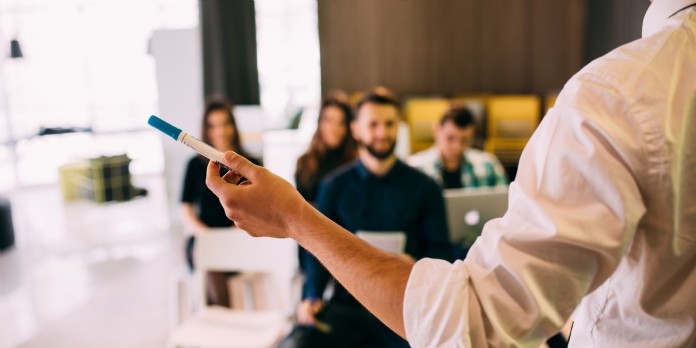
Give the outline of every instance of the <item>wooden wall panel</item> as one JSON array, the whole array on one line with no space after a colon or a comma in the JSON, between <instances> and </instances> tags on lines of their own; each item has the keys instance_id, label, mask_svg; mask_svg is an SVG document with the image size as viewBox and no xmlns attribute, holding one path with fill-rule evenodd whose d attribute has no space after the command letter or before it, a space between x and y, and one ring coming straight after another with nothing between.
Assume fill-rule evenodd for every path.
<instances>
[{"instance_id":1,"label":"wooden wall panel","mask_svg":"<svg viewBox=\"0 0 696 348\"><path fill-rule=\"evenodd\" d=\"M434 94L449 95L468 92L519 93L542 93L558 88L582 66L586 0L568 0L562 1L534 0L326 0L318 2L322 73L322 87L324 91L339 88L349 91L363 90L379 84L392 88L401 94L415 95Z\"/></svg>"},{"instance_id":2,"label":"wooden wall panel","mask_svg":"<svg viewBox=\"0 0 696 348\"><path fill-rule=\"evenodd\" d=\"M584 62L589 62L605 54L611 50L621 45L637 39L641 37L642 29L642 21L650 3L649 1L637 0L611 1L601 0L588 0L588 24L586 29L587 47L585 51Z\"/></svg>"}]
</instances>

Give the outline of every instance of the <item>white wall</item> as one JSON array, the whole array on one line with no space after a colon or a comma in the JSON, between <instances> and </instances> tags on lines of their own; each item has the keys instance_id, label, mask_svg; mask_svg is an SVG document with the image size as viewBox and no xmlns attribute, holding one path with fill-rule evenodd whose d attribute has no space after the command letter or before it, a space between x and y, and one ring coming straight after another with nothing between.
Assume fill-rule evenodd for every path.
<instances>
[{"instance_id":1,"label":"white wall","mask_svg":"<svg viewBox=\"0 0 696 348\"><path fill-rule=\"evenodd\" d=\"M268 169L275 174L280 176L294 185L294 175L297 160L308 148L311 137L308 137L299 130L290 129L286 130L268 130L263 133L263 151L264 167Z\"/></svg>"},{"instance_id":2,"label":"white wall","mask_svg":"<svg viewBox=\"0 0 696 348\"><path fill-rule=\"evenodd\" d=\"M7 81L0 81L0 186L0 193L8 192L16 186L16 166L15 155L13 145L6 146L1 146L4 143L9 140L10 129L9 110L7 98L6 87ZM4 40L9 37L4 36L0 25L0 37L3 43L0 49L0 71L5 71L3 66L5 59L9 59L9 40Z\"/></svg>"},{"instance_id":3,"label":"white wall","mask_svg":"<svg viewBox=\"0 0 696 348\"><path fill-rule=\"evenodd\" d=\"M175 30L158 30L153 33L151 46L156 65L157 85L159 100L159 116L169 122L188 133L196 135L200 133L202 112L204 103L203 96L202 61L199 28ZM167 182L167 193L172 225L178 227L182 226L179 205L186 162L196 153L187 147L163 135L162 138L165 161L164 175Z\"/></svg>"}]
</instances>

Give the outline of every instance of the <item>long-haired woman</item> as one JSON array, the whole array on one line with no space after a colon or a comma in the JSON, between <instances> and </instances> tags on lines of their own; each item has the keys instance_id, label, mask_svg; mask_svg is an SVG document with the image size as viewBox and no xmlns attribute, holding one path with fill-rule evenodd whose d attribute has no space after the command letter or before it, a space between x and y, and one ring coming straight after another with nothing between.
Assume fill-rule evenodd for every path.
<instances>
[{"instance_id":1,"label":"long-haired woman","mask_svg":"<svg viewBox=\"0 0 696 348\"><path fill-rule=\"evenodd\" d=\"M193 232L186 242L186 257L189 268L193 270L193 250L196 234L209 232L211 228L231 227L234 223L228 219L218 199L207 187L205 182L208 159L198 154L189 160L185 174L181 203L183 221L188 231ZM256 159L251 159L241 145L240 137L233 113L231 103L225 98L214 97L207 100L202 119L202 129L201 140L221 151L234 151L258 163ZM229 307L229 294L227 289L226 280L230 274L225 272L209 272L206 284L208 303Z\"/></svg>"},{"instance_id":2,"label":"long-haired woman","mask_svg":"<svg viewBox=\"0 0 696 348\"><path fill-rule=\"evenodd\" d=\"M323 101L319 113L317 128L310 143L308 150L298 159L295 175L296 186L301 195L310 203L315 201L319 184L328 173L346 163L350 162L356 158L356 144L350 132L350 125L353 115L352 109L348 103L336 97L329 97ZM304 271L304 259L306 255L306 251L300 247L299 253L300 267Z\"/></svg>"}]
</instances>

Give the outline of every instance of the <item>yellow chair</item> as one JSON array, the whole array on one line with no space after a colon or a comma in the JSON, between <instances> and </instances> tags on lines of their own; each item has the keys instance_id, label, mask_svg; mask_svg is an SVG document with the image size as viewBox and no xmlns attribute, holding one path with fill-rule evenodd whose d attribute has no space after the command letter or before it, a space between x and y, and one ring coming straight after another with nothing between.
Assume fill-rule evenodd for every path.
<instances>
[{"instance_id":1,"label":"yellow chair","mask_svg":"<svg viewBox=\"0 0 696 348\"><path fill-rule=\"evenodd\" d=\"M348 98L349 105L350 104L354 108L363 97L364 96L364 92L360 91L356 91L356 92L351 93Z\"/></svg>"},{"instance_id":2,"label":"yellow chair","mask_svg":"<svg viewBox=\"0 0 696 348\"><path fill-rule=\"evenodd\" d=\"M440 120L440 119L451 106L451 100L444 98L413 98L406 101L404 108L404 113L409 126L411 143L410 150L413 153L429 148L433 143L433 125Z\"/></svg>"},{"instance_id":3,"label":"yellow chair","mask_svg":"<svg viewBox=\"0 0 696 348\"><path fill-rule=\"evenodd\" d=\"M488 136L484 147L486 151L493 153L497 156L503 165L516 165L524 147L539 123L541 106L540 99L535 95L501 95L497 96L490 96L487 100L487 110Z\"/></svg>"},{"instance_id":4,"label":"yellow chair","mask_svg":"<svg viewBox=\"0 0 696 348\"><path fill-rule=\"evenodd\" d=\"M545 96L544 105L544 114L546 114L555 104L556 100L558 96L558 92L550 92Z\"/></svg>"}]
</instances>

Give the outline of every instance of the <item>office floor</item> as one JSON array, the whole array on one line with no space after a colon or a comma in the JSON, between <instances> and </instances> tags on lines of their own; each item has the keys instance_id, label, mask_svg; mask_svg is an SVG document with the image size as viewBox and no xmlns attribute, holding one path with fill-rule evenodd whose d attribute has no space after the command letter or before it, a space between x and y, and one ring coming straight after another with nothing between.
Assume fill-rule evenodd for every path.
<instances>
[{"instance_id":1,"label":"office floor","mask_svg":"<svg viewBox=\"0 0 696 348\"><path fill-rule=\"evenodd\" d=\"M0 347L161 347L165 345L171 319L173 280L182 270L180 239L169 227L164 182L160 176L135 180L134 185L148 189L148 195L128 202L100 204L83 201L64 203L58 186L46 186L17 190L11 194L17 246L0 254Z\"/></svg>"},{"instance_id":2,"label":"office floor","mask_svg":"<svg viewBox=\"0 0 696 348\"><path fill-rule=\"evenodd\" d=\"M184 273L180 231L174 231L169 227L164 180L160 177L149 177L134 181L135 186L148 188L148 195L128 202L114 203L100 205L86 201L64 202L58 185L18 190L11 194L17 243L15 247L0 254L0 348L69 348L137 348L164 347L173 318L174 281Z\"/></svg>"}]
</instances>

